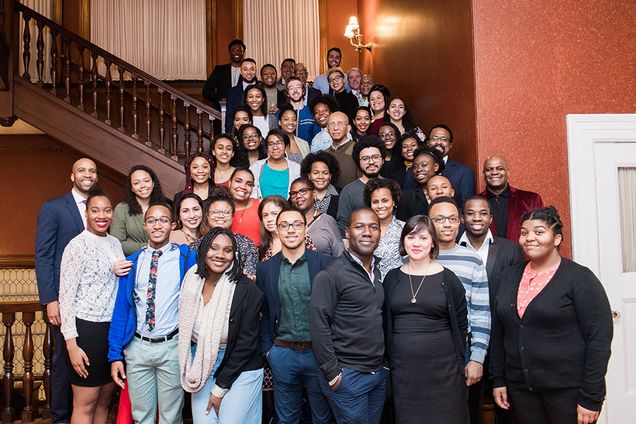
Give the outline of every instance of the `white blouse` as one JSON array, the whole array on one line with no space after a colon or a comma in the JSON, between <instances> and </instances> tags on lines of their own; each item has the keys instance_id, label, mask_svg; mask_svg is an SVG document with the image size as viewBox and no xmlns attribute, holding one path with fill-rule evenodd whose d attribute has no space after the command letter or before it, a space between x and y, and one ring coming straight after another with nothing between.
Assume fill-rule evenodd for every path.
<instances>
[{"instance_id":1,"label":"white blouse","mask_svg":"<svg viewBox=\"0 0 636 424\"><path fill-rule=\"evenodd\" d=\"M61 321L61 331L65 339L78 337L75 318L95 322L107 322L111 321L118 285L118 281L113 269L113 264L117 261L125 258L120 241L109 234L104 237L96 235L85 230L69 242L65 249L62 257L60 275L60 292L59 297Z\"/></svg>"}]
</instances>

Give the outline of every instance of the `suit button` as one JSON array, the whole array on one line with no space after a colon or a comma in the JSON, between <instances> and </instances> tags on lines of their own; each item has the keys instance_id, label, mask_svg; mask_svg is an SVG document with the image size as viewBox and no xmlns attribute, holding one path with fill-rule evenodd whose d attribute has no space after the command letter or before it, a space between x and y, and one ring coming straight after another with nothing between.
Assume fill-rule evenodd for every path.
<instances>
[{"instance_id":1,"label":"suit button","mask_svg":"<svg viewBox=\"0 0 636 424\"><path fill-rule=\"evenodd\" d=\"M524 327L522 324L518 327L521 329L525 328Z\"/></svg>"},{"instance_id":2,"label":"suit button","mask_svg":"<svg viewBox=\"0 0 636 424\"><path fill-rule=\"evenodd\" d=\"M521 346L520 349L521 351L525 351L525 346Z\"/></svg>"},{"instance_id":3,"label":"suit button","mask_svg":"<svg viewBox=\"0 0 636 424\"><path fill-rule=\"evenodd\" d=\"M528 374L529 371L528 368L524 368L523 372L524 370L524 373Z\"/></svg>"}]
</instances>

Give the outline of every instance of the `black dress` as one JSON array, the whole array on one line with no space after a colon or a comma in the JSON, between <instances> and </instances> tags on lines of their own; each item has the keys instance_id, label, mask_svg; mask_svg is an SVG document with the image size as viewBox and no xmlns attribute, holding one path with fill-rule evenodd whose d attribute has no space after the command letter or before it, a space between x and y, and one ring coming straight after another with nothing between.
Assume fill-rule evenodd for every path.
<instances>
[{"instance_id":1,"label":"black dress","mask_svg":"<svg viewBox=\"0 0 636 424\"><path fill-rule=\"evenodd\" d=\"M387 299L391 317L392 345L390 349L393 390L397 423L464 424L468 422L467 393L462 359L458 352L457 340L452 330L453 325L449 310L449 302L443 283L448 277L447 270L427 276L416 298L416 303L410 302L412 298L408 275L400 270L392 270L395 285ZM423 276L412 275L413 289L415 292ZM466 310L464 301L463 306L463 318L458 316L460 323L465 320ZM457 283L446 281L446 286Z\"/></svg>"}]
</instances>

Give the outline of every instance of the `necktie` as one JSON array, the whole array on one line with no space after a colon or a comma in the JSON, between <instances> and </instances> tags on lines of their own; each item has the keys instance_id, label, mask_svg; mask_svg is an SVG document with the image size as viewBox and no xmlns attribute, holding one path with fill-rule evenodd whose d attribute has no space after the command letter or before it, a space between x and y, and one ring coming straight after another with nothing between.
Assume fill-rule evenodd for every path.
<instances>
[{"instance_id":1,"label":"necktie","mask_svg":"<svg viewBox=\"0 0 636 424\"><path fill-rule=\"evenodd\" d=\"M147 306L145 323L149 331L153 330L155 326L155 308L156 286L157 278L158 258L164 253L160 250L154 250L152 253L152 257L150 265L150 269L148 281L147 294Z\"/></svg>"}]
</instances>

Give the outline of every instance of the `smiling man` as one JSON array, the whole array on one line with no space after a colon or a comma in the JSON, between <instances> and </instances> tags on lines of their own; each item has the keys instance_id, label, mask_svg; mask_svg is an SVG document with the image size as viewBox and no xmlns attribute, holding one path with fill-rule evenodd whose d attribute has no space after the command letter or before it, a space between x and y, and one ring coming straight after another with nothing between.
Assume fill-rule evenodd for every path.
<instances>
[{"instance_id":1,"label":"smiling man","mask_svg":"<svg viewBox=\"0 0 636 424\"><path fill-rule=\"evenodd\" d=\"M240 68L240 81L228 91L225 121L225 132L230 134L232 129L234 112L238 106L243 105L244 99L244 92L249 85L256 84L258 81L256 77L257 71L256 61L251 58L246 58L241 61Z\"/></svg>"},{"instance_id":2,"label":"smiling man","mask_svg":"<svg viewBox=\"0 0 636 424\"><path fill-rule=\"evenodd\" d=\"M332 141L331 145L325 150L334 156L338 162L340 170L340 174L337 180L332 182L336 187L342 188L356 179L360 174L358 168L352 160L353 149L356 144L350 136L351 129L347 115L338 111L330 114L327 120L327 131ZM312 143L312 152L314 152L313 145Z\"/></svg>"},{"instance_id":3,"label":"smiling man","mask_svg":"<svg viewBox=\"0 0 636 424\"><path fill-rule=\"evenodd\" d=\"M340 49L336 47L333 47L328 50L326 59L327 59L328 70L324 73L317 76L314 80L312 87L320 91L324 94L328 94L330 89L328 78L328 72L331 68L339 67L342 59L342 53ZM345 86L348 91L349 89L349 85L345 78Z\"/></svg>"},{"instance_id":4,"label":"smiling man","mask_svg":"<svg viewBox=\"0 0 636 424\"><path fill-rule=\"evenodd\" d=\"M203 89L203 97L213 102L218 108L218 102L223 98L227 97L229 90L236 85L240 79L240 68L241 62L244 58L246 47L244 43L240 39L236 39L229 42L228 49L231 62L227 64L217 65L209 76Z\"/></svg>"}]
</instances>

